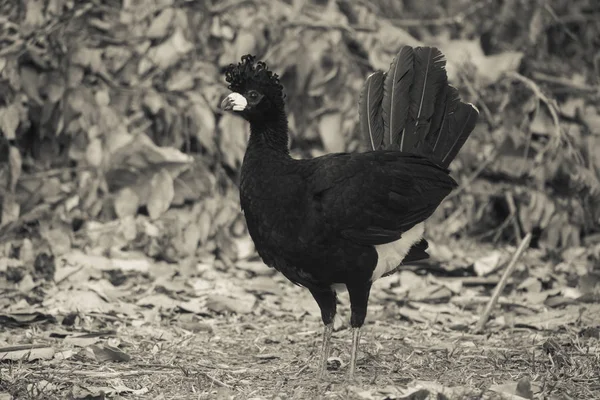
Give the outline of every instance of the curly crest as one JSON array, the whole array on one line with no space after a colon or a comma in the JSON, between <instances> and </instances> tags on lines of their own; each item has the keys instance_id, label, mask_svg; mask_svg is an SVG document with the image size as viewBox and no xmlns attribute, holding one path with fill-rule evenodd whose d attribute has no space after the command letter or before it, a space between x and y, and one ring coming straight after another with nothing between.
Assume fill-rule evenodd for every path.
<instances>
[{"instance_id":1,"label":"curly crest","mask_svg":"<svg viewBox=\"0 0 600 400\"><path fill-rule=\"evenodd\" d=\"M268 69L267 65L262 61L257 61L255 56L248 54L241 57L241 62L236 65L231 64L225 68L225 73L226 81L229 83L228 88L233 91L238 92L242 92L250 87L259 89L270 94L283 98L283 87L279 80L279 76Z\"/></svg>"}]
</instances>

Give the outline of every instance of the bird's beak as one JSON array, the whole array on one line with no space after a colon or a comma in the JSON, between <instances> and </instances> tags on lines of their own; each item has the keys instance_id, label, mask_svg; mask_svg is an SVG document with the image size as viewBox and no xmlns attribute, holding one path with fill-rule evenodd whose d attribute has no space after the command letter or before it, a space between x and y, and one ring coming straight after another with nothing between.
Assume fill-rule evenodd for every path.
<instances>
[{"instance_id":1,"label":"bird's beak","mask_svg":"<svg viewBox=\"0 0 600 400\"><path fill-rule=\"evenodd\" d=\"M235 92L230 94L222 101L221 105L221 109L225 111L243 111L246 107L248 103L245 97L238 93Z\"/></svg>"}]
</instances>

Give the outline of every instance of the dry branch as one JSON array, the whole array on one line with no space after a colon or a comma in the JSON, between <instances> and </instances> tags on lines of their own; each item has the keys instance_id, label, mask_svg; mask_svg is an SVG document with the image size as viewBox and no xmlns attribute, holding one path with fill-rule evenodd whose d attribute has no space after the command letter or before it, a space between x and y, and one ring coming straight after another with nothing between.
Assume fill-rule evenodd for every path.
<instances>
[{"instance_id":1,"label":"dry branch","mask_svg":"<svg viewBox=\"0 0 600 400\"><path fill-rule=\"evenodd\" d=\"M496 287L490 300L486 307L486 308L474 330L474 332L478 333L482 331L485 324L488 320L491 314L492 310L498 302L499 298L507 283L509 278L516 268L517 262L528 247L532 237L531 233L528 233L519 246L504 273L500 281Z\"/></svg>"}]
</instances>

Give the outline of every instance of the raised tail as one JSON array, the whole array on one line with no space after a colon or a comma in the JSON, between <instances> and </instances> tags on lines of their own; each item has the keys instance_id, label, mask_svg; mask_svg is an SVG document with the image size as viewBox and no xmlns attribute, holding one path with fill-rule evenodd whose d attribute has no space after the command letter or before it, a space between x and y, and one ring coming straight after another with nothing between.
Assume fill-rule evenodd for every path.
<instances>
[{"instance_id":1,"label":"raised tail","mask_svg":"<svg viewBox=\"0 0 600 400\"><path fill-rule=\"evenodd\" d=\"M448 84L445 66L447 62L440 50L434 47L416 47L404 46L393 60L387 73L379 71L372 74L367 78L363 87L359 104L359 121L362 133L368 140L369 145L373 150L392 149L418 154L429 158L447 169L475 127L479 113L473 105L461 102L457 90Z\"/></svg>"}]
</instances>

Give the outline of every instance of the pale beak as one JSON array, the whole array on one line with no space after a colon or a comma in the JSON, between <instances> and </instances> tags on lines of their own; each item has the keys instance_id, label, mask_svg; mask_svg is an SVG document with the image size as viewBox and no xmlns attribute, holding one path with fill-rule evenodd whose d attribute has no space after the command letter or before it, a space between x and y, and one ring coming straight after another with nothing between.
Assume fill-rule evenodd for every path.
<instances>
[{"instance_id":1,"label":"pale beak","mask_svg":"<svg viewBox=\"0 0 600 400\"><path fill-rule=\"evenodd\" d=\"M221 109L225 111L243 111L246 107L248 103L245 97L238 93L235 92L230 94L222 101L221 105Z\"/></svg>"}]
</instances>

